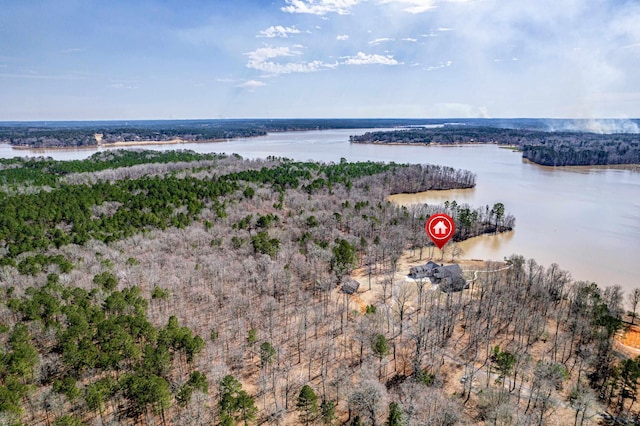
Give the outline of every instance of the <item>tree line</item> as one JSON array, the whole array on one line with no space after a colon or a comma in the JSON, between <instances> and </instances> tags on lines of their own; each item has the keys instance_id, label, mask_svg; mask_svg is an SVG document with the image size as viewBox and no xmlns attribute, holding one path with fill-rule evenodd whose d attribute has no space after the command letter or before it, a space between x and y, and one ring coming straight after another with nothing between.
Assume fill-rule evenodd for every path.
<instances>
[{"instance_id":1,"label":"tree line","mask_svg":"<svg viewBox=\"0 0 640 426\"><path fill-rule=\"evenodd\" d=\"M352 143L440 144L477 143L481 144L492 143L517 147L524 153L522 157L540 165L555 166L602 165L613 164L640 164L640 135L631 133L604 134L570 131L553 132L539 130L511 129L488 127L444 126L439 128L426 128L371 132L349 137Z\"/></svg>"},{"instance_id":2,"label":"tree line","mask_svg":"<svg viewBox=\"0 0 640 426\"><path fill-rule=\"evenodd\" d=\"M377 127L388 127L417 124L425 120L405 119L250 119L231 119L229 120L181 120L155 121L64 123L37 123L11 124L0 126L0 142L22 147L37 148L98 146L97 134L101 135L101 143L155 141L166 141L176 139L187 141L207 141L262 136L269 132L364 128Z\"/></svg>"}]
</instances>

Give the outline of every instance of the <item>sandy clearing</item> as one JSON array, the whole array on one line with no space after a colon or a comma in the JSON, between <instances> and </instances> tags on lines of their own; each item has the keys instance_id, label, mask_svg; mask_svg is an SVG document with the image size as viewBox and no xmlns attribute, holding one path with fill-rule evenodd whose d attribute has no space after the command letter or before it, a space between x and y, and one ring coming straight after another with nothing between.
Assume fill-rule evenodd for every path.
<instances>
[{"instance_id":1,"label":"sandy clearing","mask_svg":"<svg viewBox=\"0 0 640 426\"><path fill-rule=\"evenodd\" d=\"M488 261L477 259L456 259L452 262L448 255L443 258L439 249L432 247L424 247L422 259L420 259L419 250L405 250L399 261L397 270L393 278L393 282L394 286L403 282L412 283L416 281L407 276L411 267L425 264L430 260L442 264L459 264L462 269L467 280L473 280L475 271L481 272L489 269L493 270L505 267L505 262ZM357 293L351 297L351 301L350 308L355 311L363 312L367 305L375 305L381 302L383 297L383 281L389 277L383 273L371 274L371 290L369 290L369 278L366 268L362 267L353 271L351 277L360 282L360 287ZM433 287L427 278L426 289L433 289ZM387 297L392 290L389 285Z\"/></svg>"}]
</instances>

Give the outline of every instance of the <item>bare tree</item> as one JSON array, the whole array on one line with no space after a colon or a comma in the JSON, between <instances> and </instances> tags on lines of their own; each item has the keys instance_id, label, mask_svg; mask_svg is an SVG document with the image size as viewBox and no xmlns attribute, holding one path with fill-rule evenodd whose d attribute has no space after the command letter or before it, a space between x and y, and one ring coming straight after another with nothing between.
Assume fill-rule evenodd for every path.
<instances>
[{"instance_id":1,"label":"bare tree","mask_svg":"<svg viewBox=\"0 0 640 426\"><path fill-rule=\"evenodd\" d=\"M637 306L640 302L640 288L634 288L632 292L628 294L628 299L631 306L633 315L632 318L632 324L634 324L637 310Z\"/></svg>"},{"instance_id":2,"label":"bare tree","mask_svg":"<svg viewBox=\"0 0 640 426\"><path fill-rule=\"evenodd\" d=\"M365 379L360 384L349 396L349 405L350 409L358 413L363 417L368 419L372 426L378 426L380 420L384 415L384 411L387 405L387 390L379 381L371 379Z\"/></svg>"},{"instance_id":3,"label":"bare tree","mask_svg":"<svg viewBox=\"0 0 640 426\"><path fill-rule=\"evenodd\" d=\"M403 335L404 327L407 314L411 307L410 304L415 298L415 287L410 283L403 282L398 285L394 291L393 298L392 310L398 318L399 330L400 337Z\"/></svg>"}]
</instances>

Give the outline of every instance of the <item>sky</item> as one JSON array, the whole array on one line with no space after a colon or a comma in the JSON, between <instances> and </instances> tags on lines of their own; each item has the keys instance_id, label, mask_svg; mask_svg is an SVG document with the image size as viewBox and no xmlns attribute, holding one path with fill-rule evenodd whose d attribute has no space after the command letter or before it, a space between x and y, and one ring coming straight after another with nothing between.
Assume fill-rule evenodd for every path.
<instances>
[{"instance_id":1,"label":"sky","mask_svg":"<svg viewBox=\"0 0 640 426\"><path fill-rule=\"evenodd\" d=\"M180 0L0 0L0 121L33 120L99 120L237 118L477 118L539 117L544 118L640 118L640 1L596 0Z\"/></svg>"}]
</instances>

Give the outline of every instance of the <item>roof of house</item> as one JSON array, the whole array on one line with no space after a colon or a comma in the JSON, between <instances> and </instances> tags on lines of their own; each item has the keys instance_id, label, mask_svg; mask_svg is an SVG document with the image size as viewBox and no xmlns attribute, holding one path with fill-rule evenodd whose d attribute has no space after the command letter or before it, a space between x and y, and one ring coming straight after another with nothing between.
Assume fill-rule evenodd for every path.
<instances>
[{"instance_id":1,"label":"roof of house","mask_svg":"<svg viewBox=\"0 0 640 426\"><path fill-rule=\"evenodd\" d=\"M433 276L439 279L442 279L447 277L460 276L462 275L461 267L457 264L452 264L454 265L439 266L433 269Z\"/></svg>"},{"instance_id":2,"label":"roof of house","mask_svg":"<svg viewBox=\"0 0 640 426\"><path fill-rule=\"evenodd\" d=\"M409 277L416 279L428 277L432 283L439 286L442 291L447 292L460 291L466 288L467 284L461 268L459 264L447 265L439 265L432 261L430 261L424 265L417 266L410 269Z\"/></svg>"},{"instance_id":3,"label":"roof of house","mask_svg":"<svg viewBox=\"0 0 640 426\"><path fill-rule=\"evenodd\" d=\"M430 276L433 270L439 266L438 264L432 261L430 261L424 265L422 265L410 268L409 276L413 278L422 278Z\"/></svg>"}]
</instances>

